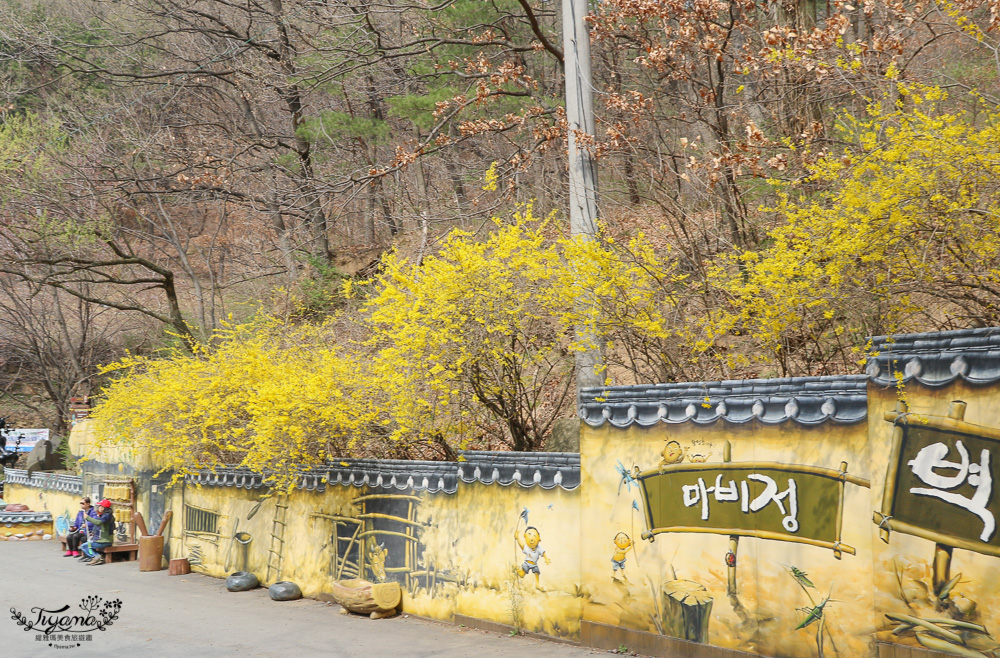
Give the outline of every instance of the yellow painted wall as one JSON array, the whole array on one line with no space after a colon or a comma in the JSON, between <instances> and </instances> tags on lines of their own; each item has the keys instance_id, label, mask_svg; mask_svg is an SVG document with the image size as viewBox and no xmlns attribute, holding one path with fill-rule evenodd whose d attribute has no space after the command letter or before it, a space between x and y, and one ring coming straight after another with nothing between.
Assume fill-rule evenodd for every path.
<instances>
[{"instance_id":1,"label":"yellow painted wall","mask_svg":"<svg viewBox=\"0 0 1000 658\"><path fill-rule=\"evenodd\" d=\"M907 632L896 635L891 632L897 625L884 614L903 614L923 618L953 618L984 625L993 635L968 637L969 648L981 651L1000 651L996 630L1000 625L1000 558L955 548L952 557L950 575L962 575L945 602L934 601L932 581L935 542L897 532L891 533L888 544L880 540L877 526L872 522L874 558L875 623L878 641L920 647L915 633ZM989 428L1000 428L1000 406L996 402L996 387L975 387L960 381L944 387L932 388L913 383L905 385L902 395L919 424L921 415L946 416L953 399L967 402L964 421ZM894 426L883 419L885 412L894 410L900 395L895 389L884 389L870 386L868 400L872 461L876 484L873 488L873 509L880 509ZM959 613L955 607L956 600L964 609L971 604L972 608L968 614ZM999 483L994 480L993 500L1000 494L997 490Z\"/></svg>"},{"instance_id":2,"label":"yellow painted wall","mask_svg":"<svg viewBox=\"0 0 1000 658\"><path fill-rule=\"evenodd\" d=\"M405 608L417 614L448 620L455 613L561 637L578 638L581 607L579 495L577 491L473 484L460 484L456 495L436 494L427 496L427 504L420 506L419 520L429 525L423 534L426 562L461 575L464 585L444 583L431 592L421 587L406 597ZM514 570L525 558L514 538L515 532L522 538L527 526L518 516L526 507L531 526L537 528L545 554L551 563L541 562L537 587L533 573L520 577Z\"/></svg>"},{"instance_id":3,"label":"yellow painted wall","mask_svg":"<svg viewBox=\"0 0 1000 658\"><path fill-rule=\"evenodd\" d=\"M409 612L443 620L461 614L562 637L579 638L582 603L580 574L578 493L573 491L461 483L456 494L417 492L416 520L421 554L411 571L434 574L410 579L402 607ZM189 557L193 552L203 557L197 571L219 577L243 568L242 546L232 539L237 531L251 534L246 568L267 584L276 580L273 569L269 578L268 557L278 498L266 498L251 520L246 517L259 501L257 493L234 487L187 486L172 493L172 508L183 514L184 504L220 514L217 535L187 533L178 522L171 525L171 557ZM297 491L288 497L280 579L296 582L307 596L320 596L337 576L337 558L332 543L332 516L357 518L359 507L351 502L375 490L333 484L324 493ZM514 538L515 530L522 538L526 527L519 514L527 507L530 524L538 529L550 564L543 564L537 588L532 575L518 577L514 568L525 559Z\"/></svg>"},{"instance_id":4,"label":"yellow painted wall","mask_svg":"<svg viewBox=\"0 0 1000 658\"><path fill-rule=\"evenodd\" d=\"M806 426L790 420L779 424L661 424L648 428L581 427L581 483L575 490L460 483L456 494L413 492L411 535L417 538L412 554L386 542L381 534L362 544L365 579L396 579L404 586L403 610L446 621L462 615L565 638L580 639L585 621L666 635L662 593L675 580L702 585L713 603L707 626L707 644L775 656L819 656L819 622L803 625L812 609L823 602L822 655L875 656L877 641L918 647L918 638L912 629L893 634L896 625L886 614L949 619L984 625L989 632L963 636L968 651L1000 651L991 634L1000 624L1000 558L954 549L950 573L961 574L949 596L938 602L930 595L934 542L894 531L884 544L872 519L881 505L893 428L882 416L897 404L897 391L869 386L867 423ZM770 462L837 469L846 461L848 473L870 482L870 487L845 484L840 542L855 549L838 559L830 548L745 536L737 541L737 595L728 593L726 555L731 546L729 535L682 532L659 533L653 542L640 537L646 528L645 504L636 486L623 483L619 466L630 472L658 467L670 442L677 442L679 463L721 463L728 442L733 462ZM269 562L270 548L281 551L280 579L296 582L307 597L325 594L335 579L355 576L340 560L344 543L332 536L336 518L357 520L370 532L374 517L363 517L360 503L373 494L393 493L392 505L403 505L403 491L329 484L324 492L297 490L285 498L263 498L266 490L179 484L168 491L166 507L176 515L168 529L170 557L197 559L196 570L220 578L240 569L254 572L266 585L279 579L277 561ZM904 390L912 414L945 416L953 399L966 401L966 422L1000 429L1000 405L993 403L994 389L958 383L935 389L913 383ZM57 515L76 513L78 496L8 484L8 500ZM123 449L95 453L85 424L73 433L74 452L147 473L156 466L144 455ZM539 532L548 563L540 563L540 577L518 574L526 525L521 511ZM184 512L190 507L218 514L214 533L194 533ZM611 566L617 533L626 533L636 545L626 556L624 574ZM282 543L272 538L276 519L285 521ZM246 551L234 538L239 531L253 537ZM139 491L139 508L148 513L149 493ZM382 507L366 502L376 518ZM401 568L402 552L411 560Z\"/></svg>"},{"instance_id":5,"label":"yellow painted wall","mask_svg":"<svg viewBox=\"0 0 1000 658\"><path fill-rule=\"evenodd\" d=\"M685 450L684 461L721 462L725 441L732 443L732 462L768 461L835 468L846 460L849 473L869 478L866 426L825 423L815 428L788 422L778 425L716 423L708 427L687 424L617 429L607 426L584 430L581 442L582 463L581 506L584 512L583 578L589 593L583 616L589 621L656 633L654 593L659 606L665 582L684 579L704 585L713 600L707 640L712 645L780 656L815 656L817 624L794 630L806 618L806 610L829 596L824 644L830 654L831 639L842 655L860 656L868 654L872 631L871 508L868 488L846 484L842 542L857 549L857 555L844 554L838 561L830 549L754 537L740 537L737 552L737 597L728 597L726 556L730 536L698 533L660 533L652 542L638 538L645 527L638 487L624 484L615 464L643 470L658 466L667 441L677 441ZM623 531L637 542L626 561L626 579L613 580L614 537ZM809 575L812 602L789 571L792 566ZM633 510L632 501L637 500L640 512Z\"/></svg>"},{"instance_id":6,"label":"yellow painted wall","mask_svg":"<svg viewBox=\"0 0 1000 658\"><path fill-rule=\"evenodd\" d=\"M7 483L4 488L5 502L9 504L25 504L33 511L47 511L52 514L53 522L40 524L16 524L12 527L0 527L0 537L4 538L19 533L35 532L41 530L53 535L54 523L58 516L65 515L72 519L79 509L80 496L73 494Z\"/></svg>"},{"instance_id":7,"label":"yellow painted wall","mask_svg":"<svg viewBox=\"0 0 1000 658\"><path fill-rule=\"evenodd\" d=\"M47 511L51 513L54 520L61 515L65 515L72 521L79 509L80 495L12 484L6 484L4 501L10 504L19 503L27 505L32 511Z\"/></svg>"},{"instance_id":8,"label":"yellow painted wall","mask_svg":"<svg viewBox=\"0 0 1000 658\"><path fill-rule=\"evenodd\" d=\"M92 460L108 464L129 464L133 469L145 471L157 470L163 467L152 458L149 450L138 446L123 445L99 445L95 434L93 420L85 419L76 423L71 430L68 440L71 453L78 458L85 460Z\"/></svg>"},{"instance_id":9,"label":"yellow painted wall","mask_svg":"<svg viewBox=\"0 0 1000 658\"><path fill-rule=\"evenodd\" d=\"M52 539L52 523L38 522L32 523L23 523L11 524L11 527L6 527L6 523L0 526L0 541L29 539L27 540L43 540L46 535L49 535L49 539Z\"/></svg>"}]
</instances>

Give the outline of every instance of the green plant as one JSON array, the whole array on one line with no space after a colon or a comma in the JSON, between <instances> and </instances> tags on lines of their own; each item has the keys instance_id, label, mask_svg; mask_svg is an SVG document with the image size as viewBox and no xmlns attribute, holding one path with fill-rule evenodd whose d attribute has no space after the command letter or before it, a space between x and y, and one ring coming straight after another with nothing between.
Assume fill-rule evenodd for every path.
<instances>
[{"instance_id":1,"label":"green plant","mask_svg":"<svg viewBox=\"0 0 1000 658\"><path fill-rule=\"evenodd\" d=\"M72 453L70 446L68 437L64 437L58 444L56 450L60 456L63 466L66 470L75 471L77 470L79 458Z\"/></svg>"},{"instance_id":2,"label":"green plant","mask_svg":"<svg viewBox=\"0 0 1000 658\"><path fill-rule=\"evenodd\" d=\"M513 628L509 635L513 636L519 634L523 625L523 598L519 584L520 580L517 573L516 568L512 566L506 582L506 586L510 599L509 603Z\"/></svg>"},{"instance_id":3,"label":"green plant","mask_svg":"<svg viewBox=\"0 0 1000 658\"><path fill-rule=\"evenodd\" d=\"M321 259L311 256L304 258L309 274L299 281L295 297L296 315L305 318L319 318L327 315L332 311L343 305L344 299L343 281L346 277L337 268Z\"/></svg>"}]
</instances>

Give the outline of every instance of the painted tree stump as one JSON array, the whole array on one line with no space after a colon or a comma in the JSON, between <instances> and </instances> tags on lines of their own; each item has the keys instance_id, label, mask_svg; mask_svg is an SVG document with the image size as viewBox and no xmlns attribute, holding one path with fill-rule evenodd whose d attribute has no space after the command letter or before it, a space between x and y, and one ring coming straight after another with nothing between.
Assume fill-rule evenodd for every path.
<instances>
[{"instance_id":1,"label":"painted tree stump","mask_svg":"<svg viewBox=\"0 0 1000 658\"><path fill-rule=\"evenodd\" d=\"M376 619L390 616L394 613L401 600L401 591L398 583L394 582L376 584L361 579L340 580L333 583L331 592L333 599L347 611L369 615L372 619Z\"/></svg>"},{"instance_id":2,"label":"painted tree stump","mask_svg":"<svg viewBox=\"0 0 1000 658\"><path fill-rule=\"evenodd\" d=\"M707 643L709 622L714 600L703 585L689 580L673 580L662 583L662 621L665 634L669 636L701 643Z\"/></svg>"}]
</instances>

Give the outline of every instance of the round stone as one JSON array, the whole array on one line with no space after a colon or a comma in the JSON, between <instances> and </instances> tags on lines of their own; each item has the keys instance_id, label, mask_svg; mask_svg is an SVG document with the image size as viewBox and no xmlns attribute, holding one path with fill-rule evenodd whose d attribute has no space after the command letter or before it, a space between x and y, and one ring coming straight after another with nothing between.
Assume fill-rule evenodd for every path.
<instances>
[{"instance_id":1,"label":"round stone","mask_svg":"<svg viewBox=\"0 0 1000 658\"><path fill-rule=\"evenodd\" d=\"M282 581L273 584L269 588L269 595L271 599L278 601L285 601L298 599L302 597L301 591L298 585L290 581Z\"/></svg>"},{"instance_id":2,"label":"round stone","mask_svg":"<svg viewBox=\"0 0 1000 658\"><path fill-rule=\"evenodd\" d=\"M260 586L259 580L253 573L241 571L231 574L226 580L226 586L229 591L234 592L248 591L256 588Z\"/></svg>"}]
</instances>

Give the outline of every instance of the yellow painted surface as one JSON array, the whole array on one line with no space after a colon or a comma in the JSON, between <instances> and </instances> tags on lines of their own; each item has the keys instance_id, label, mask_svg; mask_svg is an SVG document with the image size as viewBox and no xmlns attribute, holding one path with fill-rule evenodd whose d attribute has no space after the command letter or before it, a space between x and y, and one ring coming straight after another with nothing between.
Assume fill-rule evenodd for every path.
<instances>
[{"instance_id":1,"label":"yellow painted surface","mask_svg":"<svg viewBox=\"0 0 1000 658\"><path fill-rule=\"evenodd\" d=\"M64 515L72 522L80 508L79 503L81 496L79 495L14 484L5 484L5 501L9 504L19 503L27 505L32 511L47 511L52 514L53 522L60 516ZM0 533L6 532L9 528Z\"/></svg>"},{"instance_id":2,"label":"yellow painted surface","mask_svg":"<svg viewBox=\"0 0 1000 658\"><path fill-rule=\"evenodd\" d=\"M5 540L20 534L27 536L32 540L41 540L44 534L53 534L54 523L56 518L62 514L67 514L72 507L79 508L78 504L80 497L62 492L56 492L22 485L6 484L4 501L9 504L25 504L33 511L49 511L53 517L53 521L44 523L13 523L8 526L0 522L0 540Z\"/></svg>"},{"instance_id":3,"label":"yellow painted surface","mask_svg":"<svg viewBox=\"0 0 1000 658\"><path fill-rule=\"evenodd\" d=\"M31 540L42 540L46 534L52 535L52 523L14 523L9 527L4 524L0 524L0 541L13 540L21 540L25 538Z\"/></svg>"},{"instance_id":4,"label":"yellow painted surface","mask_svg":"<svg viewBox=\"0 0 1000 658\"><path fill-rule=\"evenodd\" d=\"M564 637L578 637L582 604L580 578L578 492L461 483L457 494L418 493L413 522L419 545L417 556L408 569L385 574L388 579L399 578L404 586L404 610L446 621L459 614L520 626L524 629ZM201 563L194 570L221 578L239 569L253 572L267 585L277 580L277 561L267 564L271 545L281 547L280 579L296 582L307 597L328 592L331 581L355 576L340 572L332 537L334 517L359 519L358 497L373 493L371 489L332 485L323 493L298 491L287 497L288 512L280 516L277 497L264 500L251 520L246 517L259 501L259 493L228 487L188 487L172 494L172 507L179 511L186 505L220 514L217 534L186 533L177 522L171 526L171 557L201 556ZM525 558L513 535L523 536L526 527L520 515L526 507L531 524L538 529L549 564L542 564L537 588L532 573L520 578L515 569ZM288 522L280 545L273 537L276 514ZM366 579L378 580L370 565L378 562L365 546ZM251 534L245 564L242 545L233 538L238 531Z\"/></svg>"},{"instance_id":5,"label":"yellow painted surface","mask_svg":"<svg viewBox=\"0 0 1000 658\"><path fill-rule=\"evenodd\" d=\"M431 589L424 583L409 590L404 607L417 614L445 619L457 614L518 626L527 630L576 639L579 635L579 617L582 604L580 574L578 491L553 490L461 483L455 495L425 494L426 503L420 506L418 519L425 527L422 533L425 564L459 579L459 583L438 583ZM519 575L515 569L524 562L523 549L516 543L515 532L523 542L526 525L520 515L527 507L530 526L537 528L541 547L549 561L541 560L537 587L534 574Z\"/></svg>"},{"instance_id":6,"label":"yellow painted surface","mask_svg":"<svg viewBox=\"0 0 1000 658\"><path fill-rule=\"evenodd\" d=\"M906 614L921 618L953 618L984 625L992 635L976 637L970 647L980 651L1000 650L996 631L1000 626L1000 558L957 548L953 550L950 572L952 577L962 574L947 600L939 603L933 596L932 578L935 543L929 540L897 532L891 533L888 544L880 540L877 525L871 523L874 553L875 622L878 641L919 646L913 632L894 635L891 631L896 625L885 614ZM989 428L1000 428L1000 405L996 404L997 387L974 387L961 382L939 388L929 388L916 383L905 386L902 394L915 417L914 422L919 423L921 415L946 416L952 400L961 400L967 403L964 421ZM884 413L894 409L899 395L896 390L869 387L868 408L873 461L872 466L878 485L873 488L873 509L880 509L894 426L883 419ZM971 604L972 608L968 614L959 614L955 608L956 600L965 608ZM993 498L998 496L997 468L994 464Z\"/></svg>"},{"instance_id":7,"label":"yellow painted surface","mask_svg":"<svg viewBox=\"0 0 1000 658\"><path fill-rule=\"evenodd\" d=\"M616 464L644 470L658 466L661 461L722 462L724 442L731 442L733 462L775 462L838 468L847 461L849 473L868 479L866 424L808 427L789 422L778 425L736 425L720 422L706 428L691 424L622 429L608 428L584 429L581 439L582 465L581 506L583 510L582 577L588 595L583 617L590 621L657 633L657 607L662 612L661 596L667 582L682 579L703 585L713 600L707 635L709 644L770 655L807 656L816 655L816 623L795 631L811 607L831 595L826 611L826 649L829 656L831 643L844 655L859 656L868 654L872 629L870 505L869 489L846 484L842 542L856 548L857 554L836 559L831 549L755 537L739 537L737 556L737 596L728 596L726 559L730 536L700 533L661 533L651 542L640 538L645 526L638 486L623 485ZM613 572L614 539L622 531L636 542L635 550L628 553L625 564L626 580ZM792 566L806 574L815 587L803 589L789 571ZM674 446L664 454L669 442L676 441L681 450Z\"/></svg>"},{"instance_id":8,"label":"yellow painted surface","mask_svg":"<svg viewBox=\"0 0 1000 658\"><path fill-rule=\"evenodd\" d=\"M403 610L448 621L458 614L578 640L582 620L668 635L678 633L662 595L670 587L704 588L703 600L712 600L705 639L711 645L775 656L818 656L819 622L801 626L812 608L823 601L823 655L874 656L875 640L917 646L912 630L895 634L886 613L958 620L985 625L989 633L967 638L968 647L985 652L1000 649L990 634L1000 626L1000 558L954 549L950 574L961 574L949 596L936 602L931 595L934 542L896 532L884 544L871 517L881 504L893 428L882 416L896 405L896 391L871 388L868 423L807 427L797 423L730 425L661 424L650 428L581 428L581 486L574 490L460 483L456 494L399 491L329 484L325 492L296 491L287 497L263 497L267 491L179 484L168 491L166 505L175 515L168 529L170 556L192 558L195 570L219 578L241 569L255 573L267 585L280 579L296 582L307 597L327 593L334 579L398 580L403 588ZM838 470L845 461L848 473L870 482L871 488L845 483L840 541L856 550L837 558L831 548L750 536L737 540L736 595L727 591L729 535L667 531L645 540L646 509L638 488L622 482L619 464L631 473L671 464L720 464L728 441L733 463L768 462ZM967 402L966 422L1000 429L1000 406L992 402L994 387L976 388L961 383L935 390L915 384L904 391L912 413L945 416L953 399ZM78 496L10 484L7 499L59 515L76 513ZM538 575L519 573L525 544L534 541L521 514L524 510L543 550ZM186 511L217 514L214 532L195 532ZM143 456L119 449L99 456L141 468L152 466ZM91 455L84 423L73 434L74 450ZM148 514L149 493L139 491L139 508ZM614 570L612 560L624 558L624 570Z\"/></svg>"},{"instance_id":9,"label":"yellow painted surface","mask_svg":"<svg viewBox=\"0 0 1000 658\"><path fill-rule=\"evenodd\" d=\"M93 420L85 419L76 423L71 430L69 438L69 444L71 453L78 458L84 460L93 460L108 464L128 464L137 470L157 470L163 466L155 462L152 458L149 450L138 446L126 445L99 445L94 432Z\"/></svg>"}]
</instances>

